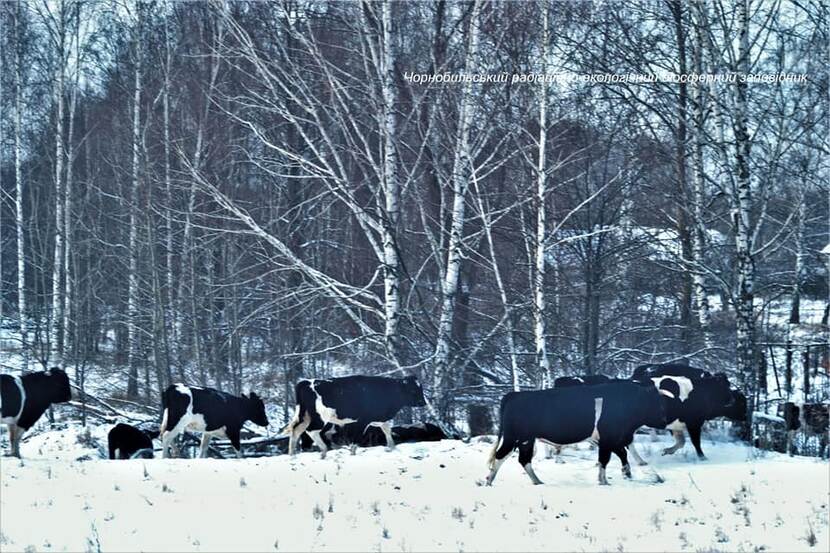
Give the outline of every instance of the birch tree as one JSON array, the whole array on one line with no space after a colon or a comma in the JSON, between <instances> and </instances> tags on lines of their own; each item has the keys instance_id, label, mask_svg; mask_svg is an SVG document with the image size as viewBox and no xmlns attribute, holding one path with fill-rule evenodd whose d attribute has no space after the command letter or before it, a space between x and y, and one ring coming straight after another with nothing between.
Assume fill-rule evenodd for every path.
<instances>
[{"instance_id":1,"label":"birch tree","mask_svg":"<svg viewBox=\"0 0 830 553\"><path fill-rule=\"evenodd\" d=\"M14 163L15 185L15 212L17 276L18 315L22 357L22 370L27 372L29 363L26 287L26 242L23 203L23 178L22 165L23 161L22 122L23 102L22 98L23 90L23 60L22 50L24 41L21 30L21 0L17 0L14 10L14 66L15 78L14 101Z\"/></svg>"},{"instance_id":2,"label":"birch tree","mask_svg":"<svg viewBox=\"0 0 830 553\"><path fill-rule=\"evenodd\" d=\"M129 253L127 317L128 321L128 354L129 376L127 391L127 396L135 399L138 395L138 365L140 356L138 339L139 327L139 229L138 212L140 180L141 120L141 102L143 85L142 74L142 44L143 6L140 1L135 7L135 19L132 52L134 65L132 94L133 98L132 111L132 160L129 211L129 235L128 249Z\"/></svg>"},{"instance_id":3,"label":"birch tree","mask_svg":"<svg viewBox=\"0 0 830 553\"><path fill-rule=\"evenodd\" d=\"M455 301L463 257L463 238L467 190L469 186L473 161L471 157L470 132L475 111L474 97L475 87L472 81L467 80L460 91L458 118L452 175L452 204L447 255L441 294L442 298L433 365L433 391L437 394L444 394L448 379ZM477 63L481 9L481 2L475 0L469 23L465 67L465 74L473 74L477 69ZM447 397L440 397L439 410L445 410Z\"/></svg>"},{"instance_id":4,"label":"birch tree","mask_svg":"<svg viewBox=\"0 0 830 553\"><path fill-rule=\"evenodd\" d=\"M548 87L547 80L543 79L539 85L539 126L537 180L535 201L537 214L535 248L535 270L533 282L534 308L534 333L536 361L542 376L540 382L544 389L552 381L546 344L547 334L545 315L546 300L545 295L545 286L547 242L546 227L547 170L546 163L547 135ZM550 69L550 55L549 0L542 0L542 27L541 62L542 74L547 74Z\"/></svg>"}]
</instances>

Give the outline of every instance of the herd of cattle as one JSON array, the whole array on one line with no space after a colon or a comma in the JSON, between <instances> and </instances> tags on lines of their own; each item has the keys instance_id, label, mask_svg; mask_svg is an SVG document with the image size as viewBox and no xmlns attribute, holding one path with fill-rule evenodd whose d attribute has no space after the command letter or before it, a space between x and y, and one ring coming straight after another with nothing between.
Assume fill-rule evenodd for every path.
<instances>
[{"instance_id":1,"label":"herd of cattle","mask_svg":"<svg viewBox=\"0 0 830 553\"><path fill-rule=\"evenodd\" d=\"M731 385L726 376L674 363L639 366L628 380L597 375L557 378L552 389L508 393L501 399L498 436L489 458L488 485L492 484L501 465L514 450L519 449L519 462L535 485L541 483L531 466L536 440L558 447L591 439L598 447L600 484L607 484L606 469L612 453L620 459L624 476L631 477L628 453L640 464L645 464L632 443L636 430L642 427L671 430L676 443L662 452L669 455L683 447L687 431L699 458L705 459L701 446L701 430L705 421L720 417L744 422L748 415L746 397ZM401 408L426 406L423 390L414 377L398 378L364 376L351 376L338 378L302 380L295 386L296 412L284 430L288 453L294 454L298 447L317 446L323 458L333 444L379 445L383 441L389 449L394 448L396 441L432 441L447 437L437 425L391 426ZM162 394L162 420L158 431L119 423L108 433L109 459L152 457L154 438L161 441L162 457L169 457L176 438L187 430L201 433L201 457L206 457L212 437L228 438L237 456L241 457L241 429L247 421L265 427L269 425L263 400L255 394L236 396L215 389L177 384L169 386ZM55 368L22 376L0 375L0 422L8 425L12 456L20 457L20 439L53 403L69 402L72 394L66 372ZM788 452L792 453L792 436L798 429L821 436L822 453L828 448L828 405L786 403L782 405L788 438Z\"/></svg>"}]
</instances>

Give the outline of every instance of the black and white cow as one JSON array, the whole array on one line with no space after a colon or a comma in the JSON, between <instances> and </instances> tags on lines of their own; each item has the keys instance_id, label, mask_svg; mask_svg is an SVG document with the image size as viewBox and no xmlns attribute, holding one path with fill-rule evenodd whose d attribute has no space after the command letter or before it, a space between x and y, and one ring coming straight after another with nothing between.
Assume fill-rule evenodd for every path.
<instances>
[{"instance_id":1,"label":"black and white cow","mask_svg":"<svg viewBox=\"0 0 830 553\"><path fill-rule=\"evenodd\" d=\"M20 457L20 442L24 433L35 424L51 404L67 402L71 400L71 391L68 376L62 369L52 368L45 371L29 373L21 376L0 375L0 422L8 425L10 437L11 451L12 456Z\"/></svg>"},{"instance_id":2,"label":"black and white cow","mask_svg":"<svg viewBox=\"0 0 830 553\"><path fill-rule=\"evenodd\" d=\"M169 445L178 435L187 429L202 432L200 457L207 457L209 442L214 437L224 437L229 439L237 455L241 459L240 440L240 432L245 422L249 420L260 426L269 426L263 402L253 391L249 396L238 397L215 389L176 384L168 387L162 395L163 418L159 429L162 442L162 458L169 457Z\"/></svg>"},{"instance_id":3,"label":"black and white cow","mask_svg":"<svg viewBox=\"0 0 830 553\"><path fill-rule=\"evenodd\" d=\"M823 458L828 449L828 443L830 443L830 405L826 403L801 403L787 402L782 405L783 416L787 433L787 452L791 457L794 452L793 442L796 432L802 430L807 436L818 435L820 440L819 456Z\"/></svg>"},{"instance_id":4,"label":"black and white cow","mask_svg":"<svg viewBox=\"0 0 830 553\"><path fill-rule=\"evenodd\" d=\"M667 406L668 423L665 428L671 430L676 444L663 450L663 455L673 454L685 445L685 431L687 430L699 459L706 459L701 447L701 435L703 424L708 420L720 417L725 417L737 421L745 421L747 416L747 406L746 397L739 390L732 388L725 374L721 373L713 374L708 371L682 365L667 364L642 366L635 369L632 379L641 382L652 382L659 389L669 392L674 397ZM636 449L632 446L630 450L637 457Z\"/></svg>"},{"instance_id":5,"label":"black and white cow","mask_svg":"<svg viewBox=\"0 0 830 553\"><path fill-rule=\"evenodd\" d=\"M485 483L491 485L501 465L515 448L519 449L519 461L534 484L542 484L531 467L536 439L555 445L562 445L576 443L590 438L597 442L599 451L599 484L607 484L606 469L612 452L620 458L625 476L630 477L631 473L627 458L626 446L632 442L634 431L642 425L657 426L665 424L665 410L660 391L650 386L643 386L633 382L615 382L592 386L576 386L534 391L510 392L503 397L500 408L500 427L498 437L489 458L490 472Z\"/></svg>"},{"instance_id":6,"label":"black and white cow","mask_svg":"<svg viewBox=\"0 0 830 553\"><path fill-rule=\"evenodd\" d=\"M356 375L346 377L323 379L302 380L295 385L296 414L283 432L290 434L289 453L294 454L297 439L306 431L321 451L321 455L324 459L329 448L320 435L327 423L338 426L354 423L364 430L371 426L378 426L385 435L387 447L391 450L395 445L391 430L391 421L404 406L419 407L426 405L422 388L415 377L393 378Z\"/></svg>"},{"instance_id":7,"label":"black and white cow","mask_svg":"<svg viewBox=\"0 0 830 553\"><path fill-rule=\"evenodd\" d=\"M120 459L149 458L153 458L153 439L159 438L159 433L157 430L141 429L131 425L123 423L118 423L108 432L108 445L109 459L113 460Z\"/></svg>"}]
</instances>

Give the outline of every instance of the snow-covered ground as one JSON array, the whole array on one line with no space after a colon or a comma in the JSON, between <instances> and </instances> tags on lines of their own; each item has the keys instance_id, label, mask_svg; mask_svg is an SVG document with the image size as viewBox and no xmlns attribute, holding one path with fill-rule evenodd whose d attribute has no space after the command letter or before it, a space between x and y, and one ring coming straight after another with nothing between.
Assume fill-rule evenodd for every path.
<instances>
[{"instance_id":1,"label":"snow-covered ground","mask_svg":"<svg viewBox=\"0 0 830 553\"><path fill-rule=\"evenodd\" d=\"M77 461L79 457L98 455L89 442L79 443L77 429L35 435L22 445L24 460L0 459L0 551L368 551L801 551L829 551L828 514L830 473L827 461L755 452L743 445L703 441L709 460L697 463L689 446L671 458L656 454L670 438L654 443L640 436L641 447L666 482L657 485L649 469L636 467L633 481L623 480L616 458L609 467L610 487L596 485L595 453L585 444L565 452L563 465L544 458L537 447L536 472L546 485L533 487L514 456L503 466L493 487L482 486L490 444L482 440L403 444L390 453L381 448L332 451L324 461L316 453L238 460ZM92 438L103 437L103 429L96 429Z\"/></svg>"}]
</instances>

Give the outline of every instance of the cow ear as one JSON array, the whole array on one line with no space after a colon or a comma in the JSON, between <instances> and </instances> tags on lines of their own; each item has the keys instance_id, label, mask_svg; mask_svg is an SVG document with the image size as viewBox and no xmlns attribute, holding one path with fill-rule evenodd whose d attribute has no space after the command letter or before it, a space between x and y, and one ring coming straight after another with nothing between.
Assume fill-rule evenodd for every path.
<instances>
[{"instance_id":1,"label":"cow ear","mask_svg":"<svg viewBox=\"0 0 830 553\"><path fill-rule=\"evenodd\" d=\"M259 399L258 395L254 392L250 392L249 397L251 399Z\"/></svg>"}]
</instances>

